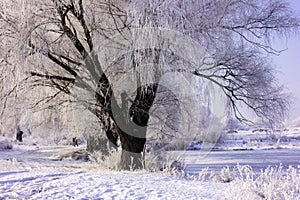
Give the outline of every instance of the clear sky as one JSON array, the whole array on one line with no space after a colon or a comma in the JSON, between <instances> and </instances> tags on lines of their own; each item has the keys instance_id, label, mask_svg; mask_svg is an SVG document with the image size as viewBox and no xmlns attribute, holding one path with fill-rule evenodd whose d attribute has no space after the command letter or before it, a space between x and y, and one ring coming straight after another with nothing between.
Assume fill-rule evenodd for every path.
<instances>
[{"instance_id":1,"label":"clear sky","mask_svg":"<svg viewBox=\"0 0 300 200\"><path fill-rule=\"evenodd\" d=\"M292 36L290 39L286 40L277 41L275 47L283 49L287 48L287 51L282 52L280 56L274 57L274 62L277 66L276 69L280 71L278 75L279 79L287 88L289 92L291 92L294 97L293 102L290 113L289 122L296 118L300 117L300 29L299 32L296 36ZM300 0L289 0L292 6L296 13L300 14Z\"/></svg>"}]
</instances>

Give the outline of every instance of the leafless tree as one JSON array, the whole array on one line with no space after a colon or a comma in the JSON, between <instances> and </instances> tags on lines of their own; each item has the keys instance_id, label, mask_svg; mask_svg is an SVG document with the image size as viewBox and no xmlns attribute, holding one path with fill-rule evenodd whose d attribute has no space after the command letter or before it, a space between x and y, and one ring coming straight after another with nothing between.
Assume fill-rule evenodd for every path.
<instances>
[{"instance_id":1,"label":"leafless tree","mask_svg":"<svg viewBox=\"0 0 300 200\"><path fill-rule=\"evenodd\" d=\"M19 11L9 6L1 13L0 20L9 28L11 36L6 36L6 31L2 30L1 37L14 37L15 47L12 49L19 59L17 67L21 64L26 70L31 82L31 86L52 88L39 102L67 104L76 102L97 116L110 141L115 144L117 136L120 137L122 149L121 169L129 169L131 165L135 170L143 166L142 156L151 109L155 103L160 86L160 82L167 73L181 73L183 77L194 77L215 85L225 97L237 118L243 120L247 120L239 108L240 104L246 105L259 116L273 122L281 120L288 108L288 102L282 86L278 86L269 58L269 54L281 54L271 47L271 40L274 35L288 36L296 31L299 25L299 18L293 14L287 1L277 0L202 0L198 1L162 0L123 1L107 0L47 0L43 1L29 0L20 5L15 0L7 0L8 5L18 5ZM130 90L123 90L119 81L126 73L130 79L124 79L123 86ZM196 106L197 102L192 102L190 107ZM177 79L167 80L176 83ZM136 86L130 91L131 85Z\"/></svg>"}]
</instances>

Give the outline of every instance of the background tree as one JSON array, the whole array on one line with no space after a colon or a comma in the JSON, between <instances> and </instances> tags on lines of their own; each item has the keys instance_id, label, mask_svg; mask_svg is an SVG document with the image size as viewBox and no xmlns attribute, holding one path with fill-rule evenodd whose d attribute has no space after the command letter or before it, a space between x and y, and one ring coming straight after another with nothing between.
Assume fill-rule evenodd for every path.
<instances>
[{"instance_id":1,"label":"background tree","mask_svg":"<svg viewBox=\"0 0 300 200\"><path fill-rule=\"evenodd\" d=\"M87 1L77 0L50 0L42 1L24 1L19 12L8 6L1 15L2 22L13 31L9 32L14 38L14 55L18 55L16 66L25 69L33 87L49 87L49 92L37 102L65 105L73 102L82 106L98 117L100 123L107 137L114 145L119 135L122 148L121 168L129 169L132 165L134 169L143 167L142 153L145 145L147 128L153 106L158 102L157 95L162 88L161 81L167 73L180 73L189 80L193 80L196 86L200 83L211 84L226 96L226 100L236 117L241 120L247 120L239 108L240 104L245 105L261 117L272 123L279 121L284 117L288 104L283 88L277 84L273 68L269 61L269 54L280 54L270 45L272 37L276 35L287 36L297 30L300 19L292 13L288 1L276 0L260 0L238 1L234 0L195 1L151 0L135 1L91 0ZM131 91L125 90L117 84L124 73L132 75L123 84L128 88L135 86ZM197 101L192 101L190 107L197 111ZM17 5L15 0L6 0L7 5ZM214 101L215 97L209 94L207 102ZM194 41L195 45L186 46L190 41ZM186 92L176 99L184 99ZM203 94L203 90L198 90L197 94ZM178 80L168 79L175 84ZM165 104L167 109L171 104ZM173 99L172 104L178 101Z\"/></svg>"}]
</instances>

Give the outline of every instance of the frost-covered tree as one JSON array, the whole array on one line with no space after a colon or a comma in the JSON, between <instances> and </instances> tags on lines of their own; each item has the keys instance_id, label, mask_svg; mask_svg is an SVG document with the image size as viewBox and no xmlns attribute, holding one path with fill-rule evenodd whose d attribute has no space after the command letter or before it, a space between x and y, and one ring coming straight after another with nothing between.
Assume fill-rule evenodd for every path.
<instances>
[{"instance_id":1,"label":"frost-covered tree","mask_svg":"<svg viewBox=\"0 0 300 200\"><path fill-rule=\"evenodd\" d=\"M238 106L245 105L252 110L255 114L272 122L279 121L284 117L288 103L282 87L278 85L268 55L281 53L270 46L273 36L287 36L296 31L299 25L299 18L294 15L287 1L279 0L202 0L192 1L170 0L140 0L134 1L116 0L26 0L22 1L6 0L0 15L1 24L5 24L6 28L1 30L1 36L5 41L13 37L10 51L15 55L14 66L25 69L33 87L50 88L49 92L39 101L51 105L76 103L97 116L108 139L115 145L119 136L122 148L121 169L129 169L131 165L135 169L143 167L142 154L146 140L146 134L150 116L157 117L153 122L160 122L163 127L172 127L175 132L174 124L184 115L191 116L184 119L193 119L193 113L183 110L177 115L170 114L183 102L191 99L189 106L191 110L198 110L201 98L207 99L207 107L222 93L237 119L246 120ZM187 85L193 86L198 90L190 90L186 87L181 91L182 79L186 79ZM193 120L186 120L187 130L193 129L190 125ZM166 91L168 95L158 96ZM211 117L209 122L216 118ZM214 87L216 91L209 90Z\"/></svg>"}]
</instances>

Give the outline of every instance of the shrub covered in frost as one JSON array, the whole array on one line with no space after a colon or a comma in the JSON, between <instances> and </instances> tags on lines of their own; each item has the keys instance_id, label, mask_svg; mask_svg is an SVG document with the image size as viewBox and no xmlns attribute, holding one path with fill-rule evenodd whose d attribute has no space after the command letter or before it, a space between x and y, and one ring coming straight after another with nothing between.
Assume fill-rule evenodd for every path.
<instances>
[{"instance_id":1,"label":"shrub covered in frost","mask_svg":"<svg viewBox=\"0 0 300 200\"><path fill-rule=\"evenodd\" d=\"M296 168L290 167L285 171L282 166L276 167L270 167L266 169L261 171L259 174L255 174L252 169L248 166L237 166L238 173L234 180L230 184L226 192L226 199L243 199L247 200L258 199L281 199L290 200L299 199L300 193L300 173L299 166L297 170Z\"/></svg>"},{"instance_id":2,"label":"shrub covered in frost","mask_svg":"<svg viewBox=\"0 0 300 200\"><path fill-rule=\"evenodd\" d=\"M0 150L3 150L12 149L13 147L12 143L5 139L6 140L0 141Z\"/></svg>"}]
</instances>

